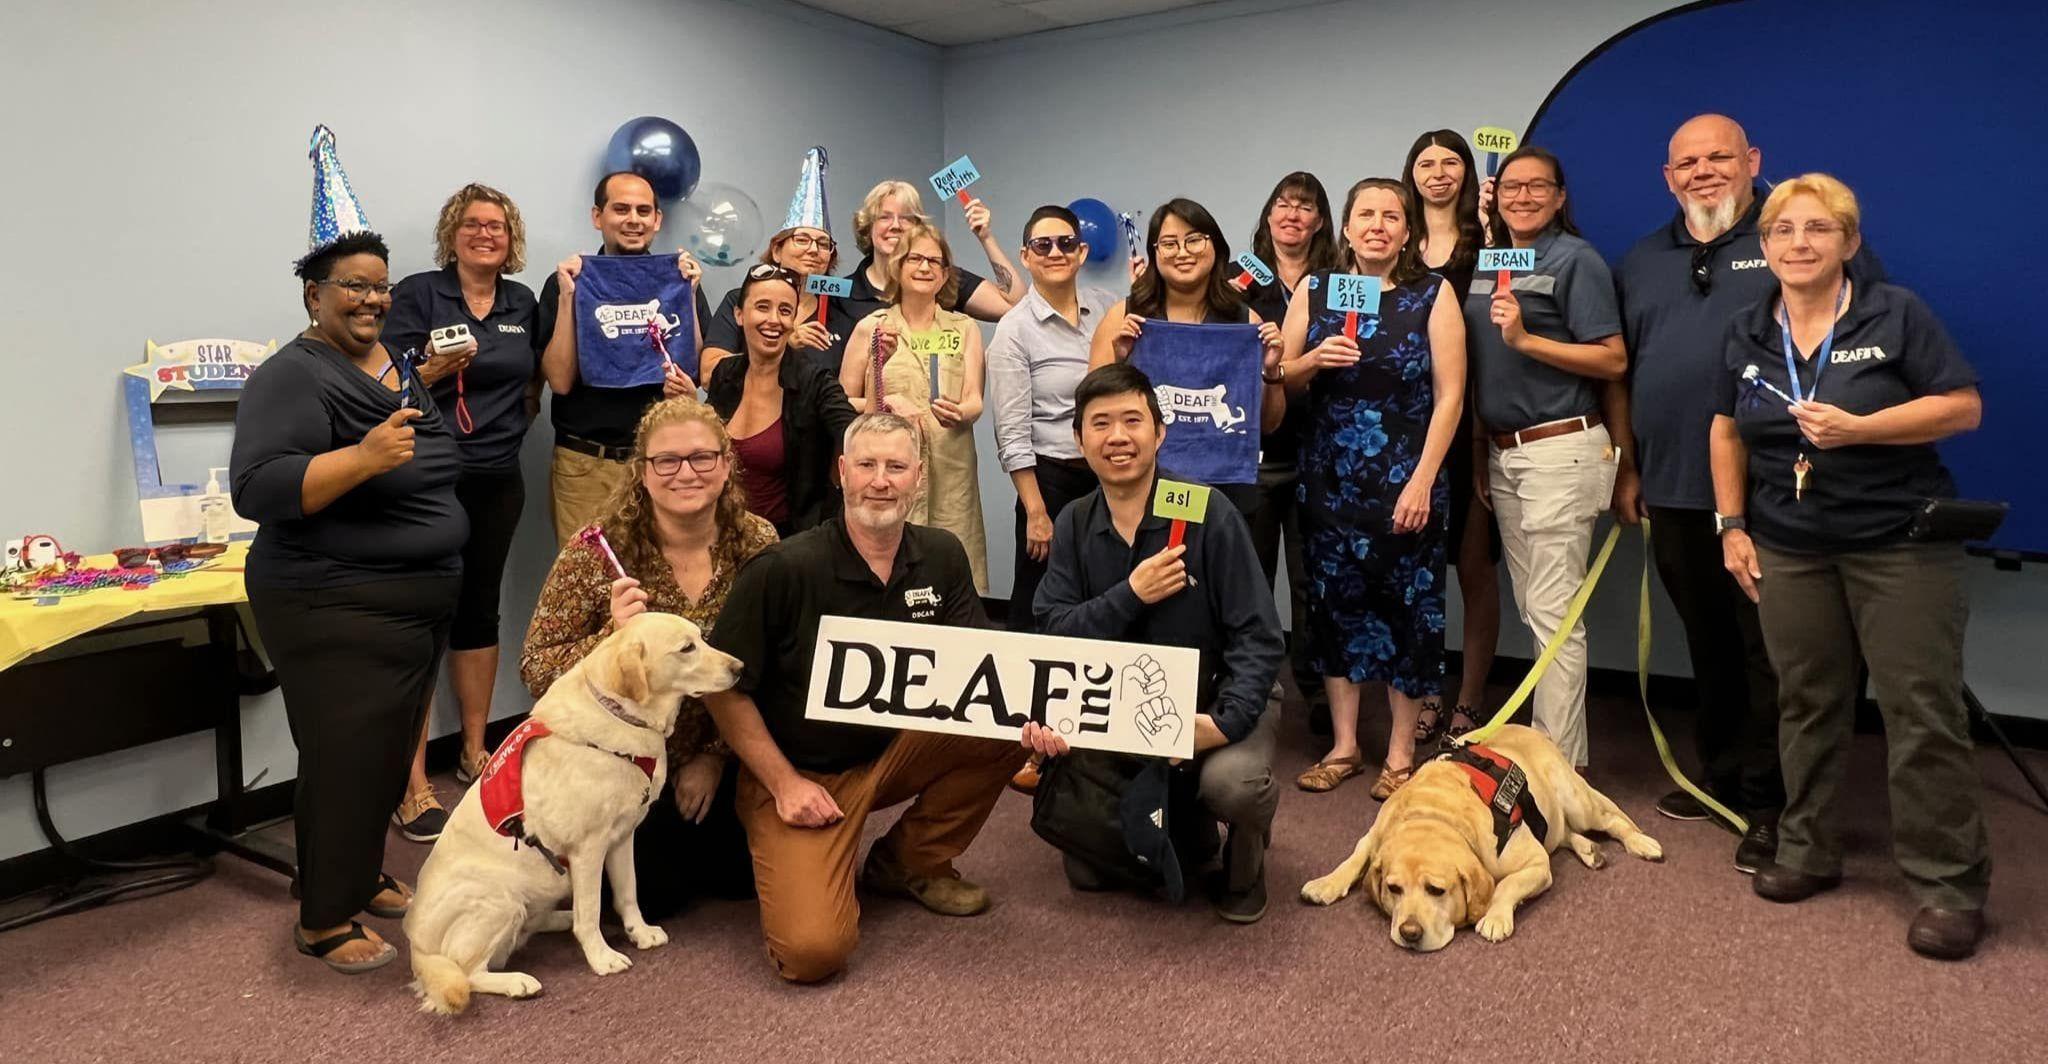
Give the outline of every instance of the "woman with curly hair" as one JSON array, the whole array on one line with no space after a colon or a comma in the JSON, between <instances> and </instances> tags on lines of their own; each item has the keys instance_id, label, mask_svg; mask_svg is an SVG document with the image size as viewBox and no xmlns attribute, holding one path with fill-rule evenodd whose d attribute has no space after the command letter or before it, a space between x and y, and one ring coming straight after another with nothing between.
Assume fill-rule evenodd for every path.
<instances>
[{"instance_id":1,"label":"woman with curly hair","mask_svg":"<svg viewBox=\"0 0 2048 1064\"><path fill-rule=\"evenodd\" d=\"M1298 463L1312 653L1331 706L1333 741L1329 753L1298 778L1303 790L1329 791L1365 767L1356 732L1363 683L1384 682L1393 719L1386 756L1371 795L1383 801L1414 773L1417 720L1425 710L1438 708L1444 677L1444 589L1449 508L1448 455L1456 440L1465 376L1465 327L1455 293L1421 259L1413 199L1400 181L1374 177L1352 186L1340 219L1350 271L1380 279L1379 314L1360 317L1355 339L1346 333L1346 314L1327 310L1328 270L1303 279L1283 327L1286 386L1306 411Z\"/></svg>"},{"instance_id":2,"label":"woman with curly hair","mask_svg":"<svg viewBox=\"0 0 2048 1064\"><path fill-rule=\"evenodd\" d=\"M536 353L531 344L537 305L533 291L506 275L524 270L526 230L518 208L503 192L474 182L456 191L444 204L435 231L435 270L406 276L394 289L382 339L389 350L412 361L455 434L462 465L455 496L467 515L471 531L462 553L461 585L447 655L447 671L460 708L462 751L456 775L464 784L475 779L488 756L483 743L499 664L500 592L508 552L525 500L518 456L536 406L540 379ZM447 818L424 772L425 727L416 748L407 794L393 818L407 839L428 843L438 836ZM434 352L429 341L431 331L457 325L467 326L470 340L458 349Z\"/></svg>"},{"instance_id":3,"label":"woman with curly hair","mask_svg":"<svg viewBox=\"0 0 2048 1064\"><path fill-rule=\"evenodd\" d=\"M521 677L536 698L629 617L650 610L679 614L709 631L741 566L778 540L772 525L748 511L730 437L715 410L691 397L676 397L651 406L637 425L629 479L609 500L597 527L612 547L626 575L613 572L601 550L576 537L561 551L541 591L521 659ZM640 905L650 920L672 913L693 895L746 896L751 890L751 858L733 803L737 767L701 701L686 698L668 743L673 800L654 803L635 835Z\"/></svg>"}]
</instances>

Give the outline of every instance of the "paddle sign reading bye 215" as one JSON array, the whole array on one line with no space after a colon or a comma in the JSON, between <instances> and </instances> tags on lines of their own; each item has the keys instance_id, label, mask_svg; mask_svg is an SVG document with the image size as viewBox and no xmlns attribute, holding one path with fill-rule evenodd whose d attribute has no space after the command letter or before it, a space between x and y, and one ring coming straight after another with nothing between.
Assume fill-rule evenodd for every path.
<instances>
[{"instance_id":1,"label":"paddle sign reading bye 215","mask_svg":"<svg viewBox=\"0 0 2048 1064\"><path fill-rule=\"evenodd\" d=\"M1359 316L1376 316L1379 312L1382 282L1378 276L1356 274L1330 274L1326 288L1326 309L1345 313L1345 336L1355 342L1357 338Z\"/></svg>"},{"instance_id":2,"label":"paddle sign reading bye 215","mask_svg":"<svg viewBox=\"0 0 2048 1064\"><path fill-rule=\"evenodd\" d=\"M965 191L967 187L978 181L982 176L968 156L964 155L930 177L930 183L939 196L946 198L957 198L964 208L973 198Z\"/></svg>"}]
</instances>

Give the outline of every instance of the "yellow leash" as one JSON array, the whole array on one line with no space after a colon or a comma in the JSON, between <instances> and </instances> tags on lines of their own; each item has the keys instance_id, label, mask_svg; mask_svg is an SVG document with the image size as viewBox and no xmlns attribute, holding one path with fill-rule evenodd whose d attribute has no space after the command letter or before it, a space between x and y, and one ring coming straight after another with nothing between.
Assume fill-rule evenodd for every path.
<instances>
[{"instance_id":1,"label":"yellow leash","mask_svg":"<svg viewBox=\"0 0 2048 1064\"><path fill-rule=\"evenodd\" d=\"M1528 672L1501 708L1483 725L1458 740L1462 744L1480 743L1494 734L1522 707L1555 659L1569 633L1576 627L1619 541L1623 527L1617 522L1610 530L1558 628ZM1646 517L1642 521L1644 557L1639 589L1639 610L1637 652L1637 672L1639 695L1658 755L1668 776L1687 793L1742 832L1748 832L1748 822L1697 787L1679 769L1648 701L1648 667L1652 641L1652 623L1650 607L1651 523Z\"/></svg>"}]
</instances>

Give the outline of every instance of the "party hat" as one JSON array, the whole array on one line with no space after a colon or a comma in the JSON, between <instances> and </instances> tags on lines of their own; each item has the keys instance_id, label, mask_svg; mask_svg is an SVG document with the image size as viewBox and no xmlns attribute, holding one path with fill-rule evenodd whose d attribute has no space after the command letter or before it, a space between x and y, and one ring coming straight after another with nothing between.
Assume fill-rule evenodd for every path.
<instances>
[{"instance_id":1,"label":"party hat","mask_svg":"<svg viewBox=\"0 0 2048 1064\"><path fill-rule=\"evenodd\" d=\"M827 157L825 147L814 146L805 153L800 179L790 203L783 231L800 227L814 228L829 233L830 228L825 185L825 175L827 168Z\"/></svg>"},{"instance_id":2,"label":"party hat","mask_svg":"<svg viewBox=\"0 0 2048 1064\"><path fill-rule=\"evenodd\" d=\"M368 231L371 227L339 161L336 149L336 137L330 128L322 124L315 127L309 148L309 157L313 160L314 180L309 235L309 249L317 249L349 233Z\"/></svg>"}]
</instances>

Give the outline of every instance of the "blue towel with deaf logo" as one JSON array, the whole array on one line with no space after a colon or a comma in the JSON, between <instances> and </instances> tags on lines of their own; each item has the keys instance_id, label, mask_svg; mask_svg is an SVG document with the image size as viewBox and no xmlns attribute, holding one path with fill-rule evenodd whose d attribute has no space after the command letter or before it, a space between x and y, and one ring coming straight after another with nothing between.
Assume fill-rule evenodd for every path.
<instances>
[{"instance_id":1,"label":"blue towel with deaf logo","mask_svg":"<svg viewBox=\"0 0 2048 1064\"><path fill-rule=\"evenodd\" d=\"M1207 484L1255 484L1261 436L1260 416L1262 347L1257 326L1249 324L1184 324L1147 319L1128 360L1151 379L1167 429L1158 464L1187 478Z\"/></svg>"},{"instance_id":2,"label":"blue towel with deaf logo","mask_svg":"<svg viewBox=\"0 0 2048 1064\"><path fill-rule=\"evenodd\" d=\"M581 383L600 388L624 388L663 383L666 360L649 336L649 322L659 322L671 359L694 380L697 362L694 346L694 298L691 283L681 276L674 255L648 254L644 255L583 255L575 284L574 301L578 365Z\"/></svg>"}]
</instances>

